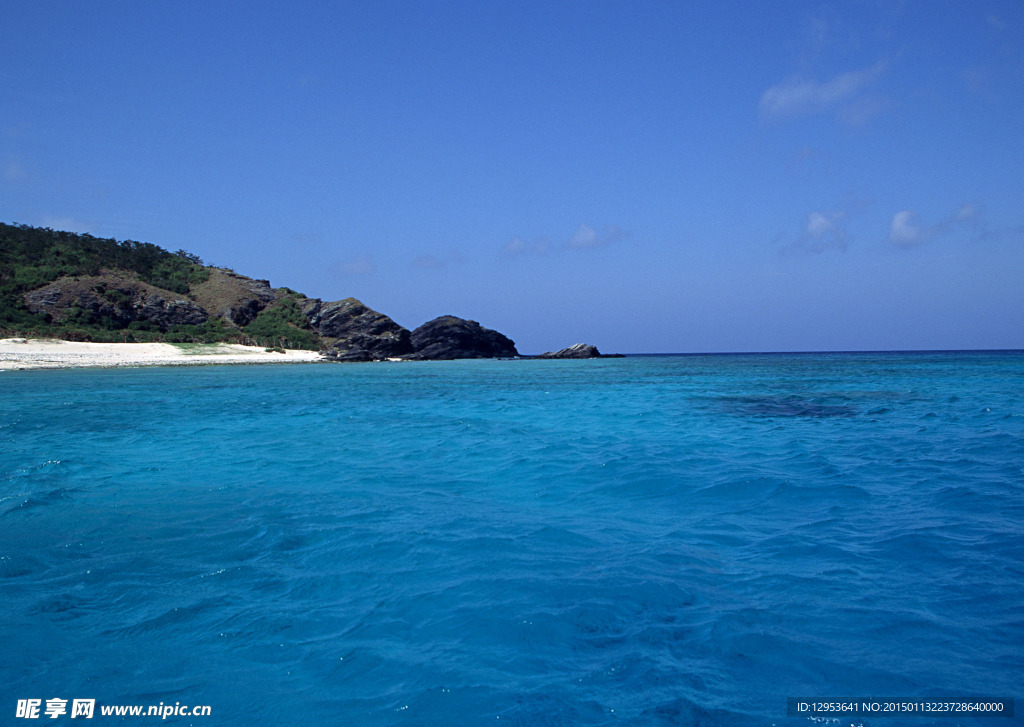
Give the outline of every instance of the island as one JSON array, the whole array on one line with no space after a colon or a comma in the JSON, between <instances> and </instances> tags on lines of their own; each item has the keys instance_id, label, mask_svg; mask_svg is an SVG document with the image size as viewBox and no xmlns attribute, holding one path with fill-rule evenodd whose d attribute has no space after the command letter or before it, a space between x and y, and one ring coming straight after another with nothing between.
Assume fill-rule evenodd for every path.
<instances>
[{"instance_id":1,"label":"island","mask_svg":"<svg viewBox=\"0 0 1024 727\"><path fill-rule=\"evenodd\" d=\"M154 244L98 238L91 235L0 222L0 337L42 338L84 343L219 344L255 348L261 352L316 351L324 361L444 360L474 358L602 358L594 346L579 344L535 357L521 356L510 338L475 321L442 314L411 331L353 297L331 302L308 297L287 287L272 287L268 280L250 278L225 267L206 265L199 257L182 250L171 252ZM310 358L289 356L290 361Z\"/></svg>"}]
</instances>

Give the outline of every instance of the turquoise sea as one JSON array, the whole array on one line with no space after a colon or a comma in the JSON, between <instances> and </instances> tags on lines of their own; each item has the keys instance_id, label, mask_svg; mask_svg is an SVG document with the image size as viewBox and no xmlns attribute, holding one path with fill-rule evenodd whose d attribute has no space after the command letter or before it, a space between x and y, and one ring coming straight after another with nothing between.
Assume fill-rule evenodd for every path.
<instances>
[{"instance_id":1,"label":"turquoise sea","mask_svg":"<svg viewBox=\"0 0 1024 727\"><path fill-rule=\"evenodd\" d=\"M489 361L7 372L0 376L0 724L390 725L1003 725L1024 721L962 714L835 718L787 716L787 698L948 701L1024 697L1024 352L889 353L640 356L586 361ZM211 716L121 717L100 714L102 705L206 705ZM69 715L74 699L95 699L94 721ZM51 699L68 699L69 713L50 718L43 712ZM42 700L38 719L17 716L29 699Z\"/></svg>"}]
</instances>

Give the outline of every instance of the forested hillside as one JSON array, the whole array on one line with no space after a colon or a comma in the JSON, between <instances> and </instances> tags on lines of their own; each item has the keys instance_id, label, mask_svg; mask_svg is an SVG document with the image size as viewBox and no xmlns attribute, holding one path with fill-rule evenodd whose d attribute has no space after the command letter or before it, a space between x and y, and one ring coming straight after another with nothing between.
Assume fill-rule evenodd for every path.
<instances>
[{"instance_id":1,"label":"forested hillside","mask_svg":"<svg viewBox=\"0 0 1024 727\"><path fill-rule=\"evenodd\" d=\"M205 266L198 257L183 250L172 253L152 243L97 238L92 235L0 223L0 334L58 337L70 340L202 342L227 341L257 345L317 349L324 343L300 310L298 301L307 299L287 289L272 290L266 281L255 281L225 269Z\"/></svg>"}]
</instances>

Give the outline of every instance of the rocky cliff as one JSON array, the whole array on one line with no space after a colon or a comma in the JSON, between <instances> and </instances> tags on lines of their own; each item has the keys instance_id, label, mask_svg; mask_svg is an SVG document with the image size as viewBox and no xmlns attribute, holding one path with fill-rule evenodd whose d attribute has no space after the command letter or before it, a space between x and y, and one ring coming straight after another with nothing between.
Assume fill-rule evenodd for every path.
<instances>
[{"instance_id":1,"label":"rocky cliff","mask_svg":"<svg viewBox=\"0 0 1024 727\"><path fill-rule=\"evenodd\" d=\"M411 339L414 351L408 358L418 360L458 359L469 358L502 358L519 356L513 341L499 332L482 327L478 322L445 314L420 326L412 332Z\"/></svg>"},{"instance_id":2,"label":"rocky cliff","mask_svg":"<svg viewBox=\"0 0 1024 727\"><path fill-rule=\"evenodd\" d=\"M342 301L326 303L313 299L307 299L305 312L311 324L323 338L334 341L321 353L327 358L339 361L366 361L400 357L413 352L409 331L385 315L369 308L355 298L348 298Z\"/></svg>"},{"instance_id":3,"label":"rocky cliff","mask_svg":"<svg viewBox=\"0 0 1024 727\"><path fill-rule=\"evenodd\" d=\"M49 320L58 323L96 323L111 328L124 328L133 323L143 323L165 332L178 325L196 325L204 323L210 316L201 305L185 296L147 284L126 274L109 272L101 275L59 279L49 284L25 293L23 297L26 307L33 313L47 316Z\"/></svg>"},{"instance_id":4,"label":"rocky cliff","mask_svg":"<svg viewBox=\"0 0 1024 727\"><path fill-rule=\"evenodd\" d=\"M279 295L270 287L269 281L253 279L222 268L207 268L209 276L205 281L191 286L189 292L190 296L213 316L219 316L241 328L256 320L259 313L278 300Z\"/></svg>"}]
</instances>

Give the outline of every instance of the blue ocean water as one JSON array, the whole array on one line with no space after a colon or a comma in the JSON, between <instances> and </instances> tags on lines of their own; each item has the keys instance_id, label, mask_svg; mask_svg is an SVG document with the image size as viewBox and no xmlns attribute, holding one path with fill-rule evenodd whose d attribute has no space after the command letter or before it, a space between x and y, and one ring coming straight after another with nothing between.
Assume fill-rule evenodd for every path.
<instances>
[{"instance_id":1,"label":"blue ocean water","mask_svg":"<svg viewBox=\"0 0 1024 727\"><path fill-rule=\"evenodd\" d=\"M786 717L787 697L933 700L1022 697L1024 661L1024 352L648 356L588 361L489 361L10 372L0 375L0 723L33 723L15 716L18 699L95 699L97 705L210 705L211 717L169 716L168 723L206 725L818 725L818 718ZM1020 713L1010 720L973 717L856 718L828 724L1020 724ZM69 714L45 722L76 724Z\"/></svg>"}]
</instances>

